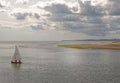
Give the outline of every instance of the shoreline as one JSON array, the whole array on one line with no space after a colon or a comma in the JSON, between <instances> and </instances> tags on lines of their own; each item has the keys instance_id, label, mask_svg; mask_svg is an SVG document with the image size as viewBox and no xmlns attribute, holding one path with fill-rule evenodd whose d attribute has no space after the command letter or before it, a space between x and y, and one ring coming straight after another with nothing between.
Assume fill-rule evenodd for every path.
<instances>
[{"instance_id":1,"label":"shoreline","mask_svg":"<svg viewBox=\"0 0 120 83\"><path fill-rule=\"evenodd\" d=\"M107 49L116 50L120 50L120 42L106 42L96 43L95 41L95 43L81 44L69 44L57 45L60 47L71 48L84 49Z\"/></svg>"}]
</instances>

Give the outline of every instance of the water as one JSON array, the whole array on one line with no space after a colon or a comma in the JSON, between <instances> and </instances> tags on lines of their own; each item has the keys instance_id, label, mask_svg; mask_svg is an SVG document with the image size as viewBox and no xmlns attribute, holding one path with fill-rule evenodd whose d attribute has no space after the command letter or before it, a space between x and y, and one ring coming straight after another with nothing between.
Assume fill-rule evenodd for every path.
<instances>
[{"instance_id":1,"label":"water","mask_svg":"<svg viewBox=\"0 0 120 83\"><path fill-rule=\"evenodd\" d=\"M27 47L20 47L19 50L23 59L23 64L20 65L10 64L11 56L13 56L14 51L14 47L15 43L1 43L0 46L0 83L119 83L120 81L120 51L118 50L97 50L77 49L67 48L57 47L57 44L60 44L61 42L35 42L27 43L21 43Z\"/></svg>"}]
</instances>

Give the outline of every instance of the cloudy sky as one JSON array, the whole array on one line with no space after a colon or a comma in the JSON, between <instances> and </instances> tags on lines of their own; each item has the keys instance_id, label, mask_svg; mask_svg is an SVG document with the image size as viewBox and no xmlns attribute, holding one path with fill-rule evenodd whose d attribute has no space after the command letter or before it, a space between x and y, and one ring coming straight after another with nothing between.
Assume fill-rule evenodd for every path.
<instances>
[{"instance_id":1,"label":"cloudy sky","mask_svg":"<svg viewBox=\"0 0 120 83\"><path fill-rule=\"evenodd\" d=\"M97 39L104 38L120 38L120 4L119 6L120 0L0 0L0 41L50 41L58 40L75 39L89 39L93 38Z\"/></svg>"}]
</instances>

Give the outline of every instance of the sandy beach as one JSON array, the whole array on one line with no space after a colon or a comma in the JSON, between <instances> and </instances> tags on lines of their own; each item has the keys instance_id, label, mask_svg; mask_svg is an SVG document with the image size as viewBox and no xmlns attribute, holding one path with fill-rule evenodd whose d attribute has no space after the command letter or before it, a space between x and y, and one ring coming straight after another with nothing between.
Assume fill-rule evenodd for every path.
<instances>
[{"instance_id":1,"label":"sandy beach","mask_svg":"<svg viewBox=\"0 0 120 83\"><path fill-rule=\"evenodd\" d=\"M96 43L82 44L71 44L59 45L61 47L72 48L85 49L107 49L120 50L120 42L108 42L110 43L106 42L98 42L100 43Z\"/></svg>"}]
</instances>

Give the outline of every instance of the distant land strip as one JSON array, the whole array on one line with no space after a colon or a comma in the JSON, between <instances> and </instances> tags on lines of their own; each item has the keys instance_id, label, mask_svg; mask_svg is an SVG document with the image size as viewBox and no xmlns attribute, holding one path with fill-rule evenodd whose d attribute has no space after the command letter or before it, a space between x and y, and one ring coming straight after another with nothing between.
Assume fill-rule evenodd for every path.
<instances>
[{"instance_id":1,"label":"distant land strip","mask_svg":"<svg viewBox=\"0 0 120 83\"><path fill-rule=\"evenodd\" d=\"M82 44L68 44L58 45L58 46L67 48L71 48L84 49L109 49L116 50L120 50L120 42L106 42L108 43L104 42L100 42L102 43L96 43Z\"/></svg>"},{"instance_id":2,"label":"distant land strip","mask_svg":"<svg viewBox=\"0 0 120 83\"><path fill-rule=\"evenodd\" d=\"M83 39L81 40L61 40L64 41L109 41L116 42L120 42L120 39Z\"/></svg>"}]
</instances>

